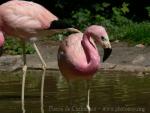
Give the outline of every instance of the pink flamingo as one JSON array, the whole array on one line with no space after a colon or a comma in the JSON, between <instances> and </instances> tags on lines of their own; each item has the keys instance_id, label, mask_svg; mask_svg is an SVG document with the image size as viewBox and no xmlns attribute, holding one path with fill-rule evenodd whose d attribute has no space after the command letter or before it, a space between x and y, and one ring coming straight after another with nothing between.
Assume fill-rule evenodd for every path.
<instances>
[{"instance_id":1,"label":"pink flamingo","mask_svg":"<svg viewBox=\"0 0 150 113\"><path fill-rule=\"evenodd\" d=\"M58 51L58 64L61 72L64 77L68 80L72 80L80 78L88 80L90 80L94 74L95 74L99 67L100 59L100 57L95 43L94 42L94 38L96 42L100 43L100 45L104 48L104 52L103 61L104 61L110 56L111 52L112 51L110 42L107 34L104 27L96 25L92 25L85 30L84 34L82 33L77 33L69 35L61 44ZM88 97L87 108L90 113L89 98L90 91L88 87Z\"/></svg>"},{"instance_id":2,"label":"pink flamingo","mask_svg":"<svg viewBox=\"0 0 150 113\"><path fill-rule=\"evenodd\" d=\"M0 55L1 57L2 53L4 41L5 40L2 32L0 32Z\"/></svg>"},{"instance_id":3,"label":"pink flamingo","mask_svg":"<svg viewBox=\"0 0 150 113\"><path fill-rule=\"evenodd\" d=\"M2 48L4 44L4 36L2 35L10 35L16 37L18 37L23 43L23 59L24 63L23 70L22 89L22 102L24 102L24 93L25 77L27 68L26 63L25 44L27 40L31 41L43 65L43 69L45 72L46 66L46 64L39 51L37 47L35 42L37 39L47 35L50 36L56 33L63 32L61 31L74 32L78 32L78 30L73 28L72 28L62 21L61 20L57 20L59 19L49 11L42 6L36 3L32 2L25 1L21 0L13 0L2 4L1 6L0 4L0 54L2 54Z\"/></svg>"}]
</instances>

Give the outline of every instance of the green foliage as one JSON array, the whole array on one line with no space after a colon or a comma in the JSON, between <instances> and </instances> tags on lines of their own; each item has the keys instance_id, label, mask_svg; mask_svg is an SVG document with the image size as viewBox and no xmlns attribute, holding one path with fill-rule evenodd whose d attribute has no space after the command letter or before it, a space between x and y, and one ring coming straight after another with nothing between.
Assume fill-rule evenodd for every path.
<instances>
[{"instance_id":1,"label":"green foliage","mask_svg":"<svg viewBox=\"0 0 150 113\"><path fill-rule=\"evenodd\" d=\"M146 22L138 23L134 22L126 17L126 13L127 15L130 11L128 7L130 5L124 2L123 3L121 6L122 7L112 7L112 13L111 17L106 15L108 15L109 14L104 14L104 12L110 4L105 2L101 4L95 4L93 7L96 13L97 14L92 14L92 12L86 9L80 9L77 11L72 13L72 19L80 29L86 28L88 26L92 24L96 24L104 26L106 29L108 31L110 40L123 40L134 43L141 43L145 44L150 45L150 22ZM150 14L150 8L148 6L147 10L149 11Z\"/></svg>"},{"instance_id":2,"label":"green foliage","mask_svg":"<svg viewBox=\"0 0 150 113\"><path fill-rule=\"evenodd\" d=\"M57 34L50 37L50 39L54 41L59 41L63 40L64 36L63 34ZM49 38L48 39L49 41Z\"/></svg>"},{"instance_id":3,"label":"green foliage","mask_svg":"<svg viewBox=\"0 0 150 113\"><path fill-rule=\"evenodd\" d=\"M111 5L109 3L105 2L101 3L103 4L97 4L99 3L94 4L93 7L97 13L100 12L104 15L106 16L104 12L106 8L107 8Z\"/></svg>"},{"instance_id":4,"label":"green foliage","mask_svg":"<svg viewBox=\"0 0 150 113\"><path fill-rule=\"evenodd\" d=\"M147 12L149 17L150 17L150 6L148 7L146 7Z\"/></svg>"},{"instance_id":5,"label":"green foliage","mask_svg":"<svg viewBox=\"0 0 150 113\"><path fill-rule=\"evenodd\" d=\"M129 4L124 2L123 2L121 10L123 14L129 13L129 7L128 9Z\"/></svg>"},{"instance_id":6,"label":"green foliage","mask_svg":"<svg viewBox=\"0 0 150 113\"><path fill-rule=\"evenodd\" d=\"M123 3L121 8L113 7L112 10L113 14L112 15L111 20L115 25L120 26L125 25L131 22L131 20L129 20L126 16L125 18L125 14L129 13L128 4L124 2L125 3Z\"/></svg>"},{"instance_id":7,"label":"green foliage","mask_svg":"<svg viewBox=\"0 0 150 113\"><path fill-rule=\"evenodd\" d=\"M4 47L5 53L14 55L18 54L22 54L23 52L22 46L20 41L14 38L8 37L10 38L6 38L6 39ZM35 52L35 51L31 45L32 44L27 43L26 48L26 54L31 54Z\"/></svg>"},{"instance_id":8,"label":"green foliage","mask_svg":"<svg viewBox=\"0 0 150 113\"><path fill-rule=\"evenodd\" d=\"M77 24L75 25L77 26L81 29L85 28L86 26L90 25L91 20L90 22L91 18L92 20L91 16L91 12L89 10L85 9L79 9L79 11L73 11L72 14L72 19L73 21L74 19L73 24Z\"/></svg>"},{"instance_id":9,"label":"green foliage","mask_svg":"<svg viewBox=\"0 0 150 113\"><path fill-rule=\"evenodd\" d=\"M58 11L57 12L61 13L61 15L65 16L67 12L71 14L71 18L66 18L60 17L66 20L68 22L72 24L77 28L81 30L85 29L86 27L91 25L92 24L96 24L101 25L105 27L109 35L110 40L123 40L134 43L141 43L145 44L150 45L150 21L138 23L129 18L129 13L132 12L133 14L133 9L137 7L128 7L132 5L132 1L128 1L128 3L124 2L126 0L119 1L115 3L111 1L106 2L103 0L99 2L90 1L90 5L88 0L86 5L82 5L86 3L81 1L80 0L80 4L77 4L77 1L65 1L57 0L54 2L56 2L54 6ZM10 54L22 54L22 48L20 42L17 40L12 38L8 38L6 41L4 48L5 49L5 53ZM69 35L66 33L62 34L58 34L51 37L50 39L57 41L58 40L62 40L64 37L64 35ZM30 44L29 42L26 47L26 53L29 54L34 53L34 50ZM146 13L149 18L150 18L150 6L146 6L145 8L148 12L144 12L143 16ZM71 5L71 9L74 11L70 10L65 10L66 6L66 4L68 9L70 5ZM138 18L142 18L144 17L140 17ZM72 7L76 7L74 8L72 8ZM82 8L80 7L83 6ZM141 11L141 6L140 9Z\"/></svg>"},{"instance_id":10,"label":"green foliage","mask_svg":"<svg viewBox=\"0 0 150 113\"><path fill-rule=\"evenodd\" d=\"M126 30L127 30L125 36L124 34L124 38L123 36L122 38L131 42L135 42L145 44L150 45L150 23L146 22L141 22L143 23L134 23L129 26L125 26L127 27Z\"/></svg>"}]
</instances>

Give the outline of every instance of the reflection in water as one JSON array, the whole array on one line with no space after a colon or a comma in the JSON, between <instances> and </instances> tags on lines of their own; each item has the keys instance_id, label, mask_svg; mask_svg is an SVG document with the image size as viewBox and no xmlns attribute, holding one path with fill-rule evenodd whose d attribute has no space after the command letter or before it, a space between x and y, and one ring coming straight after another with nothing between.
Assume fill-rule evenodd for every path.
<instances>
[{"instance_id":1,"label":"reflection in water","mask_svg":"<svg viewBox=\"0 0 150 113\"><path fill-rule=\"evenodd\" d=\"M44 98L43 100L44 96L44 86L45 76L46 70L43 70L42 78L41 85L41 101L40 99L41 103L41 113L44 113Z\"/></svg>"},{"instance_id":2,"label":"reflection in water","mask_svg":"<svg viewBox=\"0 0 150 113\"><path fill-rule=\"evenodd\" d=\"M92 81L88 80L87 81L87 103L86 108L87 106L88 113L90 113L91 110L90 105L90 82Z\"/></svg>"},{"instance_id":3,"label":"reflection in water","mask_svg":"<svg viewBox=\"0 0 150 113\"><path fill-rule=\"evenodd\" d=\"M68 104L70 111L69 109L70 113L73 113L74 106L73 101L73 92L74 94L73 89L73 85L72 81L68 80L67 82L68 84L68 89L69 87L68 91L69 89L69 94L68 99L69 97L69 106ZM87 98L86 109L87 107L87 112L90 113L91 110L90 105L90 86L91 80L86 80L86 89L87 93L86 91L87 95L85 95ZM83 81L84 83L84 80Z\"/></svg>"},{"instance_id":4,"label":"reflection in water","mask_svg":"<svg viewBox=\"0 0 150 113\"><path fill-rule=\"evenodd\" d=\"M22 109L22 113L25 113L25 109L24 98L25 86L25 82L27 69L27 65L24 65L23 69L22 82L22 88L21 97Z\"/></svg>"},{"instance_id":5,"label":"reflection in water","mask_svg":"<svg viewBox=\"0 0 150 113\"><path fill-rule=\"evenodd\" d=\"M27 66L25 67L26 69L23 68L23 74L22 78L23 76L22 81L22 89L21 102L22 109L22 113L25 113L25 103L24 98L25 86L25 82L26 74ZM41 94L40 98L41 106L41 113L44 113L44 83L45 77L46 69L44 69L42 74L41 85Z\"/></svg>"},{"instance_id":6,"label":"reflection in water","mask_svg":"<svg viewBox=\"0 0 150 113\"><path fill-rule=\"evenodd\" d=\"M91 113L145 113L150 113L150 75L138 76L134 73L116 72L111 72L103 71L97 74L97 76L92 79L90 87L90 103ZM56 71L46 71L45 81L45 85L43 85L44 97L44 102L39 100L41 92L41 83L42 85L41 76L44 72L39 70L35 71L28 70L27 73L26 80L25 99L25 103L26 113L40 113L42 112L41 108L43 108L44 113L87 113L87 109L85 105L87 104L87 92L85 82L81 81L72 82L71 97L70 99L68 85L65 79L60 77L60 73ZM16 72L14 73L0 73L0 111L6 113L21 113L22 109L20 105L20 100L21 78L22 80L21 72ZM72 107L71 112L69 108L71 104ZM42 101L42 95L41 98Z\"/></svg>"},{"instance_id":7,"label":"reflection in water","mask_svg":"<svg viewBox=\"0 0 150 113\"><path fill-rule=\"evenodd\" d=\"M71 81L68 80L67 83L68 83L69 93L68 98L69 96L69 103L70 113L72 113L72 109L71 109L73 105L73 102L72 97L73 99L72 95L73 91L72 93L72 85Z\"/></svg>"}]
</instances>

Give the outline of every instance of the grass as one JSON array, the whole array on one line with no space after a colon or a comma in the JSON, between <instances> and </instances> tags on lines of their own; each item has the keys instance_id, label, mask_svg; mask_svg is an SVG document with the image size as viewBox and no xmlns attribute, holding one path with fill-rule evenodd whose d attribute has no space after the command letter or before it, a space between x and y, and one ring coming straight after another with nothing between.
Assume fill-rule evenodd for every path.
<instances>
[{"instance_id":1,"label":"grass","mask_svg":"<svg viewBox=\"0 0 150 113\"><path fill-rule=\"evenodd\" d=\"M122 37L123 40L127 40L127 41L136 43L140 43L148 45L150 45L150 23L145 22L141 23L137 24L139 23L135 23L126 28L126 32L127 31L124 36L125 37Z\"/></svg>"},{"instance_id":2,"label":"grass","mask_svg":"<svg viewBox=\"0 0 150 113\"><path fill-rule=\"evenodd\" d=\"M108 29L110 37L111 40L115 40L126 41L130 43L136 44L138 43L148 45L150 45L150 22L143 22L141 23L130 23L126 25L118 26L120 27L116 26L112 27L113 28Z\"/></svg>"},{"instance_id":3,"label":"grass","mask_svg":"<svg viewBox=\"0 0 150 113\"><path fill-rule=\"evenodd\" d=\"M109 20L107 20L99 24L105 26L107 30L111 41L117 40L124 41L128 42L129 43L136 44L140 44L149 45L150 47L150 22L143 22L139 23L128 21L130 22L126 22L126 24L119 25L115 25L115 23L113 23ZM6 41L4 46L5 54L10 54L14 55L18 54L22 54L22 47L19 40L18 40L14 38L8 37L10 38L6 38ZM62 34L59 34L55 35L52 37L48 37L48 39L57 41L63 39L65 35L69 35L66 33ZM26 54L31 54L35 52L35 51L30 43L27 43L26 50Z\"/></svg>"},{"instance_id":4,"label":"grass","mask_svg":"<svg viewBox=\"0 0 150 113\"><path fill-rule=\"evenodd\" d=\"M13 55L22 54L23 52L22 46L21 42L17 39L15 38L10 37L6 38L6 40L4 46L4 52L5 54L9 54ZM26 48L26 54L31 54L35 52L34 48L32 46L30 43L27 43Z\"/></svg>"}]
</instances>

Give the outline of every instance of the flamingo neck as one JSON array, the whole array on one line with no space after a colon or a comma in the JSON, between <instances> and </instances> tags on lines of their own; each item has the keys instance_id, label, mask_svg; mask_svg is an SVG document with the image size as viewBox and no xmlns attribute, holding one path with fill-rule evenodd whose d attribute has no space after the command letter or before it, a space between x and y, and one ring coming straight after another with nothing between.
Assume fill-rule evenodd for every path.
<instances>
[{"instance_id":1,"label":"flamingo neck","mask_svg":"<svg viewBox=\"0 0 150 113\"><path fill-rule=\"evenodd\" d=\"M2 32L0 30L0 46L1 48L4 44L4 36Z\"/></svg>"},{"instance_id":2,"label":"flamingo neck","mask_svg":"<svg viewBox=\"0 0 150 113\"><path fill-rule=\"evenodd\" d=\"M91 35L88 33L84 33L82 42L81 42L86 55L87 61L84 65L83 63L80 67L79 65L78 69L79 71L84 73L85 74L94 74L97 70L99 67L100 58L99 54L97 50L97 48L90 40Z\"/></svg>"}]
</instances>

